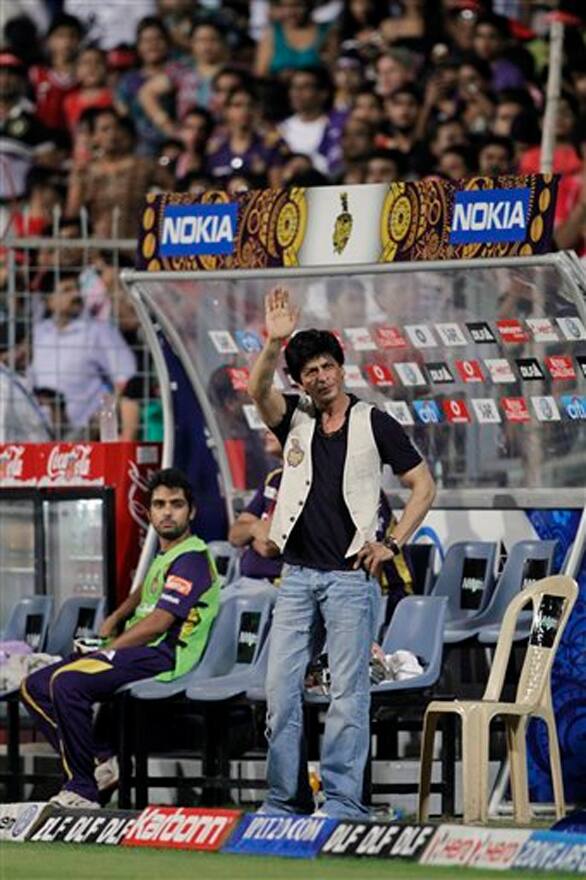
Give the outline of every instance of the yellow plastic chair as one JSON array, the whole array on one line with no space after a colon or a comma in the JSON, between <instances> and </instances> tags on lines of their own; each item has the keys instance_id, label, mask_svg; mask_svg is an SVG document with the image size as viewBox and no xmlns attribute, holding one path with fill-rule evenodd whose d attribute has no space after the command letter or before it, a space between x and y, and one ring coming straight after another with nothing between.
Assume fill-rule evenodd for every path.
<instances>
[{"instance_id":1,"label":"yellow plastic chair","mask_svg":"<svg viewBox=\"0 0 586 880\"><path fill-rule=\"evenodd\" d=\"M490 723L496 715L505 721L507 745L511 776L511 789L516 823L527 824L531 818L528 788L526 750L526 725L531 716L542 718L547 725L550 763L557 819L566 814L559 748L551 695L550 675L558 644L578 593L577 583L569 576L558 575L545 578L524 589L510 603L505 612L486 690L480 701L432 701L426 710L423 729L418 813L420 823L428 820L435 729L439 716L446 712L460 715L462 726L463 810L465 823L486 823L488 816L488 768ZM530 600L533 608L533 620L527 648L514 702L503 702L500 698L519 614Z\"/></svg>"}]
</instances>

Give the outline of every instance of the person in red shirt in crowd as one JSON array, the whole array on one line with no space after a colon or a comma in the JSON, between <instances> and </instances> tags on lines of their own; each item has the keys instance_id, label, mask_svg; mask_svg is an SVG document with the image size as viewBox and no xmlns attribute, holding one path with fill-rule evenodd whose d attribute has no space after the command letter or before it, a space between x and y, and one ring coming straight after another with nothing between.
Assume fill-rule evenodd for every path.
<instances>
[{"instance_id":1,"label":"person in red shirt in crowd","mask_svg":"<svg viewBox=\"0 0 586 880\"><path fill-rule=\"evenodd\" d=\"M578 116L578 105L574 96L568 93L563 93L559 100L556 122L556 144L553 156L553 171L562 175L574 175L581 171L582 164L580 156L573 141L573 137ZM520 172L524 174L538 173L540 169L541 157L541 145L536 145L525 152L520 161L519 166Z\"/></svg>"},{"instance_id":2,"label":"person in red shirt in crowd","mask_svg":"<svg viewBox=\"0 0 586 880\"><path fill-rule=\"evenodd\" d=\"M55 207L64 205L66 190L65 183L56 172L33 165L27 177L25 198L26 202L24 208L12 215L12 232L16 237L35 236L41 236L53 227L53 214Z\"/></svg>"},{"instance_id":3,"label":"person in red shirt in crowd","mask_svg":"<svg viewBox=\"0 0 586 880\"><path fill-rule=\"evenodd\" d=\"M66 119L63 106L66 97L74 91L76 86L75 62L83 35L83 29L80 21L75 16L64 14L54 17L48 32L46 42L49 64L33 65L29 71L29 78L34 91L37 118L50 129L66 129Z\"/></svg>"},{"instance_id":4,"label":"person in red shirt in crowd","mask_svg":"<svg viewBox=\"0 0 586 880\"><path fill-rule=\"evenodd\" d=\"M107 79L107 70L106 55L101 49L94 47L88 47L79 54L76 70L79 87L66 97L64 101L64 111L67 124L71 132L75 131L78 122L82 113L89 108L108 108L113 106L113 97L111 89L106 85Z\"/></svg>"}]
</instances>

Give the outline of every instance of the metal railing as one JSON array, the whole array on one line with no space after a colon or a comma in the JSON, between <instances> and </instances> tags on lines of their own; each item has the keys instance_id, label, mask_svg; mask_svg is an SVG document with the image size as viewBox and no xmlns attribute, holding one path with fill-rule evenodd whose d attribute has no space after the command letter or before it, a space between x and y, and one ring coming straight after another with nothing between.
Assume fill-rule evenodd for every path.
<instances>
[{"instance_id":1,"label":"metal railing","mask_svg":"<svg viewBox=\"0 0 586 880\"><path fill-rule=\"evenodd\" d=\"M107 327L116 327L123 339L119 349L125 353L127 346L134 355L136 366L128 396L117 394L119 435L123 439L160 439L156 436L161 424L156 377L150 352L132 301L119 279L120 270L133 265L135 240L93 238L87 235L87 224L81 216L77 227L62 221L56 211L51 236L16 238L10 230L0 245L0 363L25 384L49 423L54 438L58 440L99 440L99 426L95 411L82 423L72 422L67 404L72 402L63 393L72 377L68 373L76 362L87 363L89 371L94 353L84 339L92 340L95 335L59 335L58 350L50 353L46 347L41 361L51 360L51 373L43 382L43 372L32 368L35 358L39 353L39 327L51 314L49 300L51 292L65 273L75 273L79 283L81 315L97 333L97 338L104 339L105 361L115 361L111 339L118 340L117 335L103 330ZM115 391L112 376L103 375L103 392Z\"/></svg>"}]
</instances>

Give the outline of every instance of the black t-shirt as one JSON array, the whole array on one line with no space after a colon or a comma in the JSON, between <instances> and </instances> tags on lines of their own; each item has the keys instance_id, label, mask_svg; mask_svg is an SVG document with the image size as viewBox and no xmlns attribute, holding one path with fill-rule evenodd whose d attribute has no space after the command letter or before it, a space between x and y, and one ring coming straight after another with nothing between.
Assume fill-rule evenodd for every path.
<instances>
[{"instance_id":1,"label":"black t-shirt","mask_svg":"<svg viewBox=\"0 0 586 880\"><path fill-rule=\"evenodd\" d=\"M313 434L312 450L313 482L302 512L288 539L283 556L285 563L305 566L326 571L352 569L354 557L346 558L345 554L355 534L355 528L343 496L343 474L347 447L348 417L342 427L331 435L323 434L320 419ZM402 474L421 464L422 458L399 423L389 415L373 407L371 414L371 425L382 464L389 464L395 474ZM292 416L300 398L295 395L285 395L287 408L281 424L271 428L283 446L290 430ZM350 407L359 402L354 395L350 395Z\"/></svg>"}]
</instances>

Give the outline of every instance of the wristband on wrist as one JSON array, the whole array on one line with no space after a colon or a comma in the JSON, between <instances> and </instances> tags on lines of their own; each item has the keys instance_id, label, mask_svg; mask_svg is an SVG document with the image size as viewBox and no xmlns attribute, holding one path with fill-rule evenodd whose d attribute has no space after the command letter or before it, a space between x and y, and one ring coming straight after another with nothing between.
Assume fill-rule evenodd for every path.
<instances>
[{"instance_id":1,"label":"wristband on wrist","mask_svg":"<svg viewBox=\"0 0 586 880\"><path fill-rule=\"evenodd\" d=\"M392 551L393 555L400 555L401 549L398 543L395 538L391 536L388 536L383 539L383 545Z\"/></svg>"}]
</instances>

